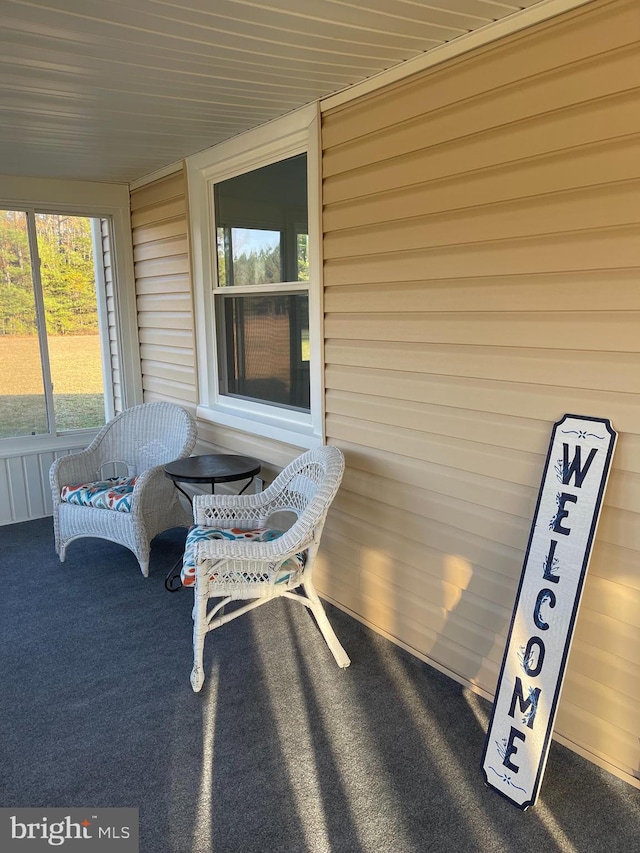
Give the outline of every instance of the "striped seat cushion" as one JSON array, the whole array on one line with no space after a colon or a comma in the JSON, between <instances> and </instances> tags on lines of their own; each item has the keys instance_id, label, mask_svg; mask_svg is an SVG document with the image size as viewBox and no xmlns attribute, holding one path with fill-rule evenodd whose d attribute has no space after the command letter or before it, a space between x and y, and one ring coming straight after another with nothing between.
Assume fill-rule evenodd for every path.
<instances>
[{"instance_id":1,"label":"striped seat cushion","mask_svg":"<svg viewBox=\"0 0 640 853\"><path fill-rule=\"evenodd\" d=\"M196 575L195 555L197 542L212 540L251 540L263 542L271 541L278 538L282 535L282 531L269 528L241 529L237 528L222 529L199 526L192 526L187 535L181 578L184 587L194 586ZM288 559L280 568L274 582L280 584L288 582L294 573L300 572L304 566L306 558L306 552ZM271 578L250 572L220 577L216 571L209 576L211 581L250 583L269 582Z\"/></svg>"},{"instance_id":2,"label":"striped seat cushion","mask_svg":"<svg viewBox=\"0 0 640 853\"><path fill-rule=\"evenodd\" d=\"M127 512L131 512L131 498L136 481L136 477L118 477L96 482L64 485L61 490L61 500L67 503L96 508Z\"/></svg>"}]
</instances>

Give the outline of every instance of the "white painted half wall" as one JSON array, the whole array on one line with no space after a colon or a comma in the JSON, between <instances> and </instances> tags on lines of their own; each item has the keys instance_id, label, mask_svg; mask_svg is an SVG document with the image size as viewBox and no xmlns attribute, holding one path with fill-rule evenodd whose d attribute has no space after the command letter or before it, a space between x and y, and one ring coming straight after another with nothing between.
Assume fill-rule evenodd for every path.
<instances>
[{"instance_id":1,"label":"white painted half wall","mask_svg":"<svg viewBox=\"0 0 640 853\"><path fill-rule=\"evenodd\" d=\"M49 483L49 470L54 460L60 456L83 449L88 443L84 437L82 443L76 447L66 449L34 451L0 458L0 526L44 517L52 514L52 502Z\"/></svg>"}]
</instances>

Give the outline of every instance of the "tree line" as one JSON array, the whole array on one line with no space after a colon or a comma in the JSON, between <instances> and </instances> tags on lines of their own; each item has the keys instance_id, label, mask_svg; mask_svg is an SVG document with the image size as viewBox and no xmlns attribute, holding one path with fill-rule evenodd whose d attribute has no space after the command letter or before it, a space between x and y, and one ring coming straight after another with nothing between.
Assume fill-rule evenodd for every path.
<instances>
[{"instance_id":1,"label":"tree line","mask_svg":"<svg viewBox=\"0 0 640 853\"><path fill-rule=\"evenodd\" d=\"M92 334L98 331L91 221L86 217L51 214L36 214L36 230L47 331L49 335ZM26 214L21 211L2 210L0 214L0 335L37 335L37 328L30 248Z\"/></svg>"}]
</instances>

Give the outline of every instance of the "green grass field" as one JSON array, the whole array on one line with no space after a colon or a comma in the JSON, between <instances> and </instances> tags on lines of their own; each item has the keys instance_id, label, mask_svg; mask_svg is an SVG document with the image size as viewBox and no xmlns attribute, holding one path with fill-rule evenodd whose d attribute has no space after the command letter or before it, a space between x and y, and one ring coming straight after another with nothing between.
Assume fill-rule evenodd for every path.
<instances>
[{"instance_id":1,"label":"green grass field","mask_svg":"<svg viewBox=\"0 0 640 853\"><path fill-rule=\"evenodd\" d=\"M98 335L50 337L49 341L49 353L54 392L57 431L63 431L98 426L104 423L104 404L100 344ZM6 437L44 433L48 431L45 411L38 339L34 336L0 336L0 437Z\"/></svg>"}]
</instances>

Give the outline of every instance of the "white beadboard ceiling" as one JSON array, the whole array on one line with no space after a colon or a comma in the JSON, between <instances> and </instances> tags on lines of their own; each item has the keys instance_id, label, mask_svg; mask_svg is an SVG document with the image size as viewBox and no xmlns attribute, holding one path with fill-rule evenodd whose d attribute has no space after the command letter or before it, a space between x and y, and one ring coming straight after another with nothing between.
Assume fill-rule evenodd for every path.
<instances>
[{"instance_id":1,"label":"white beadboard ceiling","mask_svg":"<svg viewBox=\"0 0 640 853\"><path fill-rule=\"evenodd\" d=\"M530 7L548 5L552 0L369 0L126 0L0 0L0 175L129 182L311 102L349 87L477 30L491 26Z\"/></svg>"}]
</instances>

